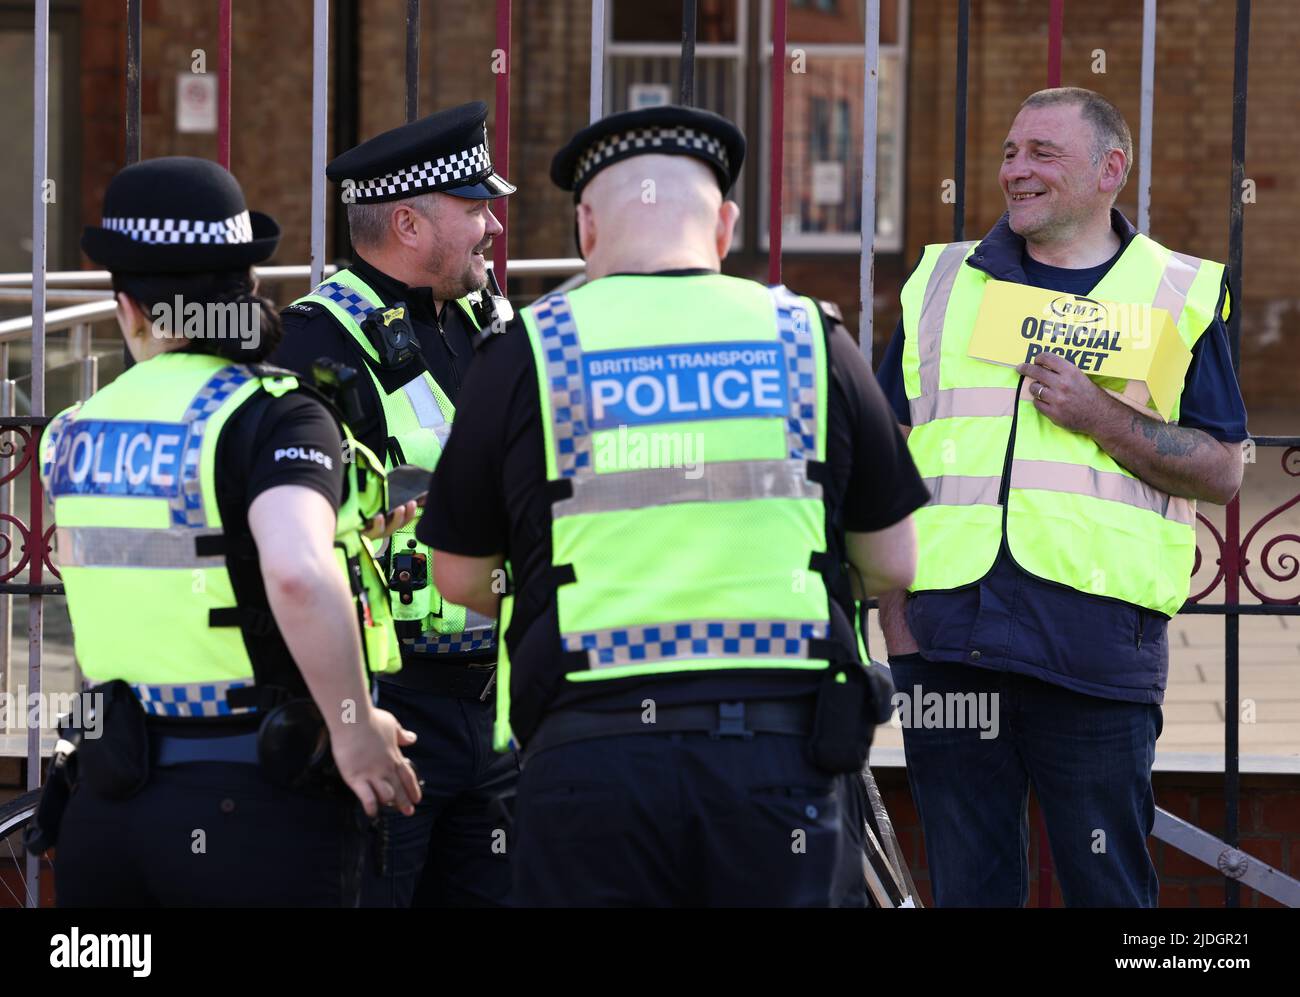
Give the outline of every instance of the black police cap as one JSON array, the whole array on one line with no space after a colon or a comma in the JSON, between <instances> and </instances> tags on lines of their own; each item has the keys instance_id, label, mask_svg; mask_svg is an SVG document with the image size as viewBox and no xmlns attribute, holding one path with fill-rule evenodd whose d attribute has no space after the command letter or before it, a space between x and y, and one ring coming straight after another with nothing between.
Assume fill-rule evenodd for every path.
<instances>
[{"instance_id":1,"label":"black police cap","mask_svg":"<svg viewBox=\"0 0 1300 997\"><path fill-rule=\"evenodd\" d=\"M487 106L482 102L472 102L426 116L373 137L329 162L326 170L327 178L341 184L350 183L354 203L372 203L407 198L430 192L440 192L470 199L493 199L513 193L516 188L494 172L488 148L486 128Z\"/></svg>"},{"instance_id":2,"label":"black police cap","mask_svg":"<svg viewBox=\"0 0 1300 997\"><path fill-rule=\"evenodd\" d=\"M85 227L80 245L93 261L114 271L145 273L201 272L240 269L264 261L275 252L281 228L270 215L249 211L241 188L235 177L214 161L180 156L144 160L123 169L113 177L105 193L101 225Z\"/></svg>"},{"instance_id":3,"label":"black police cap","mask_svg":"<svg viewBox=\"0 0 1300 997\"><path fill-rule=\"evenodd\" d=\"M711 167L724 194L730 190L739 176L746 150L745 136L732 121L710 111L676 105L663 105L613 114L597 120L576 134L554 157L551 166L551 179L560 189L573 191L575 202L579 199L583 188L601 169L634 156L649 154L684 155L699 159Z\"/></svg>"}]
</instances>

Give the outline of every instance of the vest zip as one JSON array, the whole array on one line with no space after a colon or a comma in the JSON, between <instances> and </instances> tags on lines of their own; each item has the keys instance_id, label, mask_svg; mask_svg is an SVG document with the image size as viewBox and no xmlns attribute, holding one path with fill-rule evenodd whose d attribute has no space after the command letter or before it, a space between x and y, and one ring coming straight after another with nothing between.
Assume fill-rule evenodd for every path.
<instances>
[{"instance_id":1,"label":"vest zip","mask_svg":"<svg viewBox=\"0 0 1300 997\"><path fill-rule=\"evenodd\" d=\"M1006 538L1007 522L1007 509L1009 502L1009 482L1018 422L1019 404L1019 397L1024 381L1023 374L1017 382L1013 404L1013 416L1008 443L1005 455L999 492L999 504L1003 506L1002 529L1004 543Z\"/></svg>"},{"instance_id":2,"label":"vest zip","mask_svg":"<svg viewBox=\"0 0 1300 997\"><path fill-rule=\"evenodd\" d=\"M458 355L451 345L444 329L441 317L434 311L434 324L447 351L451 358L450 364L453 384L458 395L461 384L456 362ZM446 302L443 310L454 306L454 302ZM430 377L434 376L430 370Z\"/></svg>"}]
</instances>

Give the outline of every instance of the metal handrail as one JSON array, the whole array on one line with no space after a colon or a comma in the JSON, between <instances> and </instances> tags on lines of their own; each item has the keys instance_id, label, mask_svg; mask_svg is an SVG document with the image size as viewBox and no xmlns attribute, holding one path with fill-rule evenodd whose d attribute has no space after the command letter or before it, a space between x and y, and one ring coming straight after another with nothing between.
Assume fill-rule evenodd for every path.
<instances>
[{"instance_id":1,"label":"metal handrail","mask_svg":"<svg viewBox=\"0 0 1300 997\"><path fill-rule=\"evenodd\" d=\"M570 276L585 270L585 261L579 258L540 258L527 260L511 260L509 269L512 277ZM54 271L46 274L46 287L97 289L111 287L110 273L106 270L79 270L75 271ZM310 265L286 265L282 266L259 266L252 268L259 281L269 283L295 279L309 280L311 273ZM0 288L31 288L33 275L28 272L0 273ZM326 276L333 274L338 268L330 264L323 269ZM492 266L492 260L486 264Z\"/></svg>"}]
</instances>

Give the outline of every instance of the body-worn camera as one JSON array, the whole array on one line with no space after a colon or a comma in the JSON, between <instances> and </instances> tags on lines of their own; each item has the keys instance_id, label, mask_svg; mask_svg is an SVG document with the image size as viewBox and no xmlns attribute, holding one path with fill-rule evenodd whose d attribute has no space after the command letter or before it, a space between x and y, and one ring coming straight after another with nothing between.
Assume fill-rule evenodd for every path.
<instances>
[{"instance_id":1,"label":"body-worn camera","mask_svg":"<svg viewBox=\"0 0 1300 997\"><path fill-rule=\"evenodd\" d=\"M396 369L406 365L420 353L419 345L413 328L407 315L407 309L404 302L399 302L390 307L377 309L369 313L360 325L378 354L381 365L387 369Z\"/></svg>"}]
</instances>

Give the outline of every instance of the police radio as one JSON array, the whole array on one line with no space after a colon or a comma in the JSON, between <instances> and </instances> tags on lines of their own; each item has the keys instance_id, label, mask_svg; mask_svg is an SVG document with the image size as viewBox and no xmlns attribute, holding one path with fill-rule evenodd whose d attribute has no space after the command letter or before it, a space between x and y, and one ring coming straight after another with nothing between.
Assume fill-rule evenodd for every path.
<instances>
[{"instance_id":1,"label":"police radio","mask_svg":"<svg viewBox=\"0 0 1300 997\"><path fill-rule=\"evenodd\" d=\"M481 329L474 341L475 350L479 349L496 334L504 333L508 324L515 316L514 309L508 298L503 294L495 277L494 269L489 267L487 271L488 287L478 295L478 300L470 305Z\"/></svg>"},{"instance_id":2,"label":"police radio","mask_svg":"<svg viewBox=\"0 0 1300 997\"><path fill-rule=\"evenodd\" d=\"M407 309L404 302L398 302L394 306L372 310L361 323L361 328L378 354L381 367L388 370L404 367L420 354L420 348L413 328L407 316Z\"/></svg>"}]
</instances>

